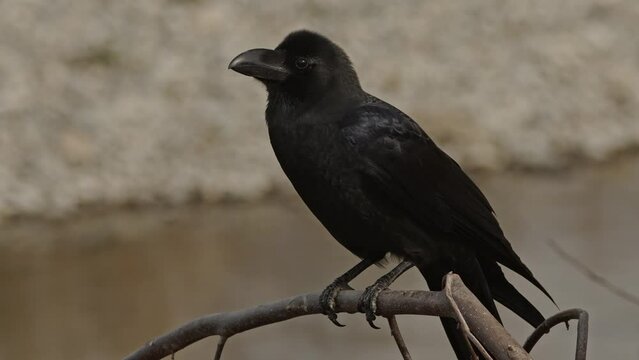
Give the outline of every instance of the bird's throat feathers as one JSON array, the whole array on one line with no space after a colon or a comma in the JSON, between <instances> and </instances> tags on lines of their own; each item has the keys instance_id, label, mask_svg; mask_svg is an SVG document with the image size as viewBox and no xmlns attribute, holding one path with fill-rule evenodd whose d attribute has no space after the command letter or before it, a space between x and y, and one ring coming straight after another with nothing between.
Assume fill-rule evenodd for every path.
<instances>
[{"instance_id":1,"label":"bird's throat feathers","mask_svg":"<svg viewBox=\"0 0 639 360\"><path fill-rule=\"evenodd\" d=\"M330 90L312 97L306 97L292 96L286 92L276 91L269 91L266 113L266 120L269 125L273 125L284 122L282 125L292 125L291 122L296 122L298 123L307 121L318 122L329 122L339 120L348 109L363 103L368 95L360 87L347 91L340 87L336 87ZM311 113L313 116L306 116Z\"/></svg>"}]
</instances>

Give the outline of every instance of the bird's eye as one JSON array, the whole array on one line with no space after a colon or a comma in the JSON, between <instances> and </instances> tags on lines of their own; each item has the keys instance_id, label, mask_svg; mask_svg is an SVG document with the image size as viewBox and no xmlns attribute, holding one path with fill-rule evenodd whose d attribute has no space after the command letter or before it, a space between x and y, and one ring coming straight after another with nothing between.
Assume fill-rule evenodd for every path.
<instances>
[{"instance_id":1,"label":"bird's eye","mask_svg":"<svg viewBox=\"0 0 639 360\"><path fill-rule=\"evenodd\" d=\"M306 58L302 57L298 57L295 62L296 69L303 70L309 67L309 62Z\"/></svg>"}]
</instances>

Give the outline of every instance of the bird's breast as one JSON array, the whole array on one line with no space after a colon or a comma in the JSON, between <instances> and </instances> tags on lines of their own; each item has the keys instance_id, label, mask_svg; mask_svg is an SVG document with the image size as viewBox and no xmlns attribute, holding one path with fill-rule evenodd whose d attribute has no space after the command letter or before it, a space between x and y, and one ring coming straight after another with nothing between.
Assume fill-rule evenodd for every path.
<instances>
[{"instance_id":1,"label":"bird's breast","mask_svg":"<svg viewBox=\"0 0 639 360\"><path fill-rule=\"evenodd\" d=\"M339 131L318 127L298 129L269 129L272 145L282 168L297 192L308 207L318 219L337 240L352 252L361 257L383 255L388 249L379 227L381 223L378 211L363 192L358 172L357 157L350 153L345 139L340 138Z\"/></svg>"},{"instance_id":2,"label":"bird's breast","mask_svg":"<svg viewBox=\"0 0 639 360\"><path fill-rule=\"evenodd\" d=\"M282 168L294 186L320 186L327 183L335 183L348 174L350 167L344 165L354 162L345 152L344 143L339 134L329 123L323 125L302 125L286 127L269 126L269 134L274 152Z\"/></svg>"}]
</instances>

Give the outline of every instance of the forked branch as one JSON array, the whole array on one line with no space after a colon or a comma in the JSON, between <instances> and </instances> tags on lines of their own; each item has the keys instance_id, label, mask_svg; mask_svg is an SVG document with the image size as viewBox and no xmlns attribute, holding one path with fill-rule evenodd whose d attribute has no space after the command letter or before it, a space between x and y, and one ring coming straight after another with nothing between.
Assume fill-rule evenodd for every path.
<instances>
[{"instance_id":1,"label":"forked branch","mask_svg":"<svg viewBox=\"0 0 639 360\"><path fill-rule=\"evenodd\" d=\"M394 315L425 315L454 318L463 323L471 337L471 341L485 349L485 353L497 360L509 360L530 359L530 355L524 350L466 287L456 274L448 274L445 280L446 288L440 292L418 291L384 291L379 295L377 315L387 317L397 344L405 359L408 352L394 320ZM207 337L214 336L221 336L216 353L216 359L219 359L226 340L233 335L252 329L306 315L321 314L322 310L319 300L320 293L309 293L238 311L208 315L192 321L151 341L135 352L126 357L125 360L158 360L173 354L191 344ZM336 312L356 313L362 291L345 290L339 293L336 303Z\"/></svg>"}]
</instances>

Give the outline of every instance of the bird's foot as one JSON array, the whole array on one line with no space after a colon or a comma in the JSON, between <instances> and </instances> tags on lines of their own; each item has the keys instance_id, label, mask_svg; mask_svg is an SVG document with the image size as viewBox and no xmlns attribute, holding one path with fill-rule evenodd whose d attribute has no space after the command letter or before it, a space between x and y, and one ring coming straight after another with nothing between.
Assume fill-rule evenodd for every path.
<instances>
[{"instance_id":1,"label":"bird's foot","mask_svg":"<svg viewBox=\"0 0 639 360\"><path fill-rule=\"evenodd\" d=\"M348 284L339 280L336 280L323 290L320 296L320 305L322 309L322 313L327 316L330 321L337 326L342 327L346 326L337 321L337 314L335 311L336 299L340 291L343 290L352 289Z\"/></svg>"},{"instance_id":2,"label":"bird's foot","mask_svg":"<svg viewBox=\"0 0 639 360\"><path fill-rule=\"evenodd\" d=\"M388 287L384 282L379 281L366 288L363 294L359 299L358 308L359 311L366 314L366 319L370 326L375 329L381 329L375 325L374 321L376 318L377 304L377 300L380 293Z\"/></svg>"}]
</instances>

